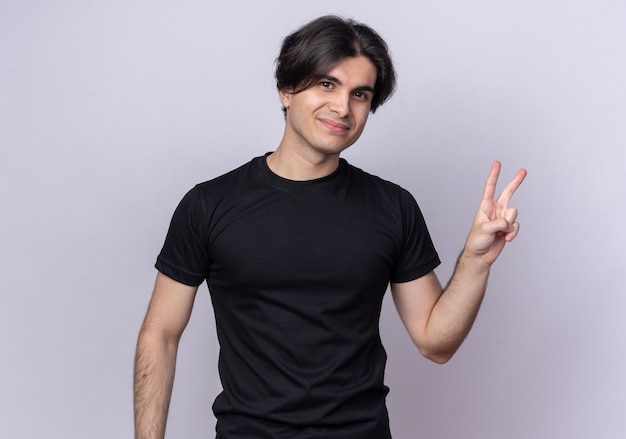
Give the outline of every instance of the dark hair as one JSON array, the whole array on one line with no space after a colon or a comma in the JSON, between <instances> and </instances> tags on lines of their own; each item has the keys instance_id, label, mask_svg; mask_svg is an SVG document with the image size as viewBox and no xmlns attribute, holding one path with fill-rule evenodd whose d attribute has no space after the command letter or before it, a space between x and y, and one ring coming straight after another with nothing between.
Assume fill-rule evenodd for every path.
<instances>
[{"instance_id":1,"label":"dark hair","mask_svg":"<svg viewBox=\"0 0 626 439\"><path fill-rule=\"evenodd\" d=\"M373 114L378 107L388 100L394 92L396 84L396 75L386 42L371 28L356 21L335 16L323 16L308 23L285 38L279 55L276 61L276 71L277 89L288 90L297 93L307 89L317 80L327 74L335 63L347 57L363 56L369 59L376 68L377 76L370 110Z\"/></svg>"}]
</instances>

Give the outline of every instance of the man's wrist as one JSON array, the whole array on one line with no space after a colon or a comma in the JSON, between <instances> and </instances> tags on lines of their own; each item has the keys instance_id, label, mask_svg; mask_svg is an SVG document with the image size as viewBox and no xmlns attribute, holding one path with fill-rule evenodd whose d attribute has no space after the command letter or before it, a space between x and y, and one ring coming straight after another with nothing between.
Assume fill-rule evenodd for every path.
<instances>
[{"instance_id":1,"label":"man's wrist","mask_svg":"<svg viewBox=\"0 0 626 439\"><path fill-rule=\"evenodd\" d=\"M458 258L457 263L457 269L468 270L478 273L488 273L491 267L491 264L485 261L481 256L471 252L467 250L467 247L464 247Z\"/></svg>"}]
</instances>

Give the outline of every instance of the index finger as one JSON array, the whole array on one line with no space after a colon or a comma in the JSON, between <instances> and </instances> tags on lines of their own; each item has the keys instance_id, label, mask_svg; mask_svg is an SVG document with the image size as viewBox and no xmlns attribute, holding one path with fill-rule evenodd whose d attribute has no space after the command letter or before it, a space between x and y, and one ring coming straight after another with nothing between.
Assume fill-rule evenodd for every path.
<instances>
[{"instance_id":1,"label":"index finger","mask_svg":"<svg viewBox=\"0 0 626 439\"><path fill-rule=\"evenodd\" d=\"M490 172L485 184L482 196L482 199L492 201L494 200L497 182L499 175L501 167L501 163L498 161L494 161L491 166Z\"/></svg>"}]
</instances>

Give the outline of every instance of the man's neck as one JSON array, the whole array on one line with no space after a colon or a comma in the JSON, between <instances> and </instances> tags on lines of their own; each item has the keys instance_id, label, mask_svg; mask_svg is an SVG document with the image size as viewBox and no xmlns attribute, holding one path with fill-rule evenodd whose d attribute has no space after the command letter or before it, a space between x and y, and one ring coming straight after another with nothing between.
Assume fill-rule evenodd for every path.
<instances>
[{"instance_id":1,"label":"man's neck","mask_svg":"<svg viewBox=\"0 0 626 439\"><path fill-rule=\"evenodd\" d=\"M277 175L283 178L295 181L304 181L322 178L331 174L338 168L339 162L339 154L334 155L312 154L302 154L289 148L280 145L277 150L267 157L267 164L271 171Z\"/></svg>"}]
</instances>

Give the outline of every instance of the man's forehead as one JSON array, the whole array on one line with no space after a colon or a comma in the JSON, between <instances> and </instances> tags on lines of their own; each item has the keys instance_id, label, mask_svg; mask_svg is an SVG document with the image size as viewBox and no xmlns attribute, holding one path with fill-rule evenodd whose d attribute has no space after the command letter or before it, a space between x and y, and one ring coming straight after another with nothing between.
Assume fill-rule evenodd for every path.
<instances>
[{"instance_id":1,"label":"man's forehead","mask_svg":"<svg viewBox=\"0 0 626 439\"><path fill-rule=\"evenodd\" d=\"M369 58L362 56L355 57L346 57L341 59L332 65L325 74L321 75L323 78L327 78L343 85L348 85L355 86L355 84L360 84L360 86L373 89L375 85L377 77L377 72L376 68Z\"/></svg>"}]
</instances>

